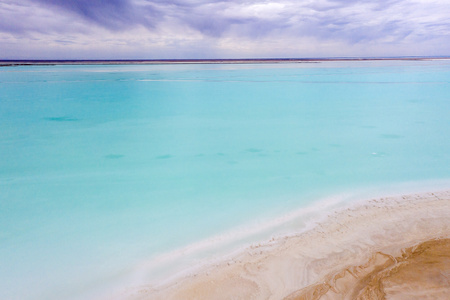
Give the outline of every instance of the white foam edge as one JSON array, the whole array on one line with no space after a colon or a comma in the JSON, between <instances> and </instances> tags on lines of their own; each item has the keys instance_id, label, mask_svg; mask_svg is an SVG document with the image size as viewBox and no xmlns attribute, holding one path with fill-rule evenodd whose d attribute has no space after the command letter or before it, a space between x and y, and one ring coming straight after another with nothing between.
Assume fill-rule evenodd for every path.
<instances>
[{"instance_id":1,"label":"white foam edge","mask_svg":"<svg viewBox=\"0 0 450 300\"><path fill-rule=\"evenodd\" d=\"M388 198L399 199L404 195L423 194L447 190L450 186L450 180L431 180L427 181L400 183L379 187L356 189L352 192L342 193L323 198L309 205L278 217L267 220L259 220L247 225L240 226L223 233L153 257L148 260L142 261L131 269L129 279L116 289L122 295L135 293L142 289L151 289L166 286L186 277L192 276L212 266L227 262L242 253L249 250L253 245L268 246L279 239L297 235L311 230L326 220L332 214L336 214L343 210L355 208L367 203L371 200L384 199ZM287 231L274 230L299 219L304 222L302 227L291 228ZM161 268L169 270L170 276L148 276L153 271ZM251 239L251 237L258 237L262 235L264 239ZM224 248L219 251L210 252L217 248ZM107 299L111 299L111 293Z\"/></svg>"}]
</instances>

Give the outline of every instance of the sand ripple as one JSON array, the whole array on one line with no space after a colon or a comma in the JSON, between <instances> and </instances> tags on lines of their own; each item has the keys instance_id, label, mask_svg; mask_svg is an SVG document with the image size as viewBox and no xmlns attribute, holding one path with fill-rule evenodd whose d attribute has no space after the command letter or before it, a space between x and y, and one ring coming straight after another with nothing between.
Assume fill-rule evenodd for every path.
<instances>
[{"instance_id":1,"label":"sand ripple","mask_svg":"<svg viewBox=\"0 0 450 300\"><path fill-rule=\"evenodd\" d=\"M209 267L193 271L191 275L162 286L148 286L133 294L130 299L283 299L291 300L300 299L447 299L450 292L450 191L395 197L366 201L330 214L326 221L319 224L311 230L292 235L275 238L265 243L254 245Z\"/></svg>"},{"instance_id":2,"label":"sand ripple","mask_svg":"<svg viewBox=\"0 0 450 300\"><path fill-rule=\"evenodd\" d=\"M323 283L312 285L298 291L285 298L285 300L335 299L446 299L450 293L450 239L427 241L416 246L405 249L400 257L393 257L384 253L378 252L364 265L347 268L333 276L328 276Z\"/></svg>"}]
</instances>

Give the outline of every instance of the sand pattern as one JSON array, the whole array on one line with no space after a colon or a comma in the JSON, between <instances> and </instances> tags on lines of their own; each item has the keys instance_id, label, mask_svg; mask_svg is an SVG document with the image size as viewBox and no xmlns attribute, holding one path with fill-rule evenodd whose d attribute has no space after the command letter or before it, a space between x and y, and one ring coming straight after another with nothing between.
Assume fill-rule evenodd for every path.
<instances>
[{"instance_id":1,"label":"sand pattern","mask_svg":"<svg viewBox=\"0 0 450 300\"><path fill-rule=\"evenodd\" d=\"M293 235L274 238L266 243L254 245L220 263L216 263L193 271L190 275L161 286L144 287L129 297L133 299L325 299L445 299L450 292L450 190L433 193L385 198L366 201L331 213L326 220L311 230Z\"/></svg>"},{"instance_id":2,"label":"sand pattern","mask_svg":"<svg viewBox=\"0 0 450 300\"><path fill-rule=\"evenodd\" d=\"M347 268L335 275L330 274L324 283L319 283L300 290L284 298L288 300L324 299L440 299L446 299L450 293L450 239L439 239L428 241L403 250L401 257L393 257L378 251L366 264Z\"/></svg>"}]
</instances>

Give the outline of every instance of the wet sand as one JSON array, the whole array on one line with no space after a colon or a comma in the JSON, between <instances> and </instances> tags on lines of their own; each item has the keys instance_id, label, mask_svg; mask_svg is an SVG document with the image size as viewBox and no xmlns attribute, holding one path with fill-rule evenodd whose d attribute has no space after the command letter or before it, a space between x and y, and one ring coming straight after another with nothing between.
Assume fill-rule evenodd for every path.
<instances>
[{"instance_id":1,"label":"wet sand","mask_svg":"<svg viewBox=\"0 0 450 300\"><path fill-rule=\"evenodd\" d=\"M261 244L255 244L223 260L197 270L192 270L191 274L160 286L149 286L141 288L127 297L131 299L336 299L446 299L450 292L450 190L432 193L384 198L360 202L349 207L330 213L327 219L308 231L276 238Z\"/></svg>"},{"instance_id":2,"label":"wet sand","mask_svg":"<svg viewBox=\"0 0 450 300\"><path fill-rule=\"evenodd\" d=\"M363 265L349 267L342 270L337 274L329 274L324 282L310 286L293 293L284 299L289 300L324 299L447 299L450 294L450 239L435 239L402 250L402 256L394 257L388 254L380 252L375 253L372 258Z\"/></svg>"}]
</instances>

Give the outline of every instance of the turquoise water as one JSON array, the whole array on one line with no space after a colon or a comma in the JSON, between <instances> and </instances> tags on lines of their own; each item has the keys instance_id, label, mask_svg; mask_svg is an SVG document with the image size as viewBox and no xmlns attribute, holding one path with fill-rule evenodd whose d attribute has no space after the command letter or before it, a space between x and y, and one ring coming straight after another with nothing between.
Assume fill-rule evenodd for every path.
<instances>
[{"instance_id":1,"label":"turquoise water","mask_svg":"<svg viewBox=\"0 0 450 300\"><path fill-rule=\"evenodd\" d=\"M450 60L431 61L331 62L295 64L243 65L160 65L4 67L0 72L0 299L88 299L101 290L133 278L136 267L160 255L235 229L251 225L256 220L266 220L309 206L322 199L354 191L387 191L398 185L415 187L435 184L448 188L450 176ZM145 277L151 277L153 270L141 270Z\"/></svg>"}]
</instances>

